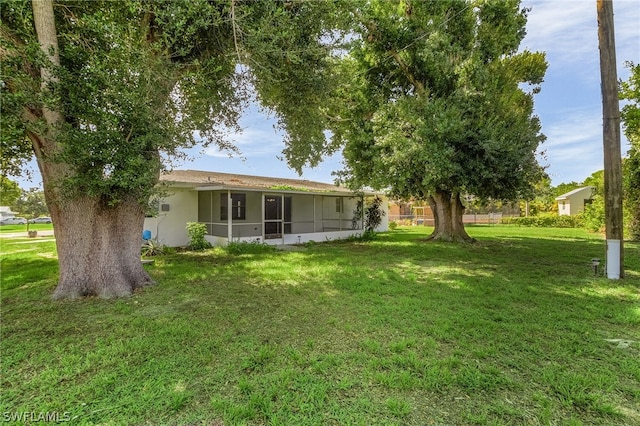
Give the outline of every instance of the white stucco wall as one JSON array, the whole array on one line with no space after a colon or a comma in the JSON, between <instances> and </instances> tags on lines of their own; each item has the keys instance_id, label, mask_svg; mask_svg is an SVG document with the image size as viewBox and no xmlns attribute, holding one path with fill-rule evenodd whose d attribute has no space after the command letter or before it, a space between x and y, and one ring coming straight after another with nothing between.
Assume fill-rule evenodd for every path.
<instances>
[{"instance_id":1,"label":"white stucco wall","mask_svg":"<svg viewBox=\"0 0 640 426\"><path fill-rule=\"evenodd\" d=\"M359 200L358 197L343 198L343 213L336 212L336 197L319 195L315 195L315 215L317 220L315 232L313 232L314 206L314 196L310 194L294 194L292 198L293 218L294 223L291 234L285 234L285 243L292 243L330 239L345 238L351 235L359 234L362 230L351 230L351 218ZM152 237L165 245L174 247L185 246L188 242L186 223L198 221L198 190L173 188L169 194L159 204L169 204L169 211L160 211L157 217L146 218L143 229L151 231ZM247 203L246 220L234 220L234 225L246 224L242 227L234 227L234 240L255 241L262 238L261 218L262 214L262 193L247 191ZM383 196L382 208L386 212L377 231L382 232L388 230L388 200ZM219 221L219 191L213 194L211 210L215 219ZM210 235L206 239L215 245L225 245L228 238ZM282 238L266 241L271 244L282 243ZM296 220L306 222L296 224ZM342 224L342 230L338 227Z\"/></svg>"},{"instance_id":2,"label":"white stucco wall","mask_svg":"<svg viewBox=\"0 0 640 426\"><path fill-rule=\"evenodd\" d=\"M389 199L385 196L379 196L382 200L382 204L381 205L384 212L384 214L382 218L381 223L376 229L377 232L384 232L388 231L389 217Z\"/></svg>"},{"instance_id":3,"label":"white stucco wall","mask_svg":"<svg viewBox=\"0 0 640 426\"><path fill-rule=\"evenodd\" d=\"M559 200L558 203L558 213L560 216L565 215L571 215L570 202L569 200Z\"/></svg>"},{"instance_id":4,"label":"white stucco wall","mask_svg":"<svg viewBox=\"0 0 640 426\"><path fill-rule=\"evenodd\" d=\"M565 215L576 215L584 211L585 201L592 198L593 192L593 187L586 187L581 190L573 194L565 196L566 199L558 200L558 213L560 216Z\"/></svg>"},{"instance_id":5,"label":"white stucco wall","mask_svg":"<svg viewBox=\"0 0 640 426\"><path fill-rule=\"evenodd\" d=\"M156 239L163 244L173 247L185 246L188 242L188 238L185 225L189 222L196 222L198 218L198 202L197 191L188 189L172 189L169 195L159 202L162 204L169 204L169 211L160 211L157 217L149 218L145 218L144 227L145 230L150 230L152 234L152 238Z\"/></svg>"}]
</instances>

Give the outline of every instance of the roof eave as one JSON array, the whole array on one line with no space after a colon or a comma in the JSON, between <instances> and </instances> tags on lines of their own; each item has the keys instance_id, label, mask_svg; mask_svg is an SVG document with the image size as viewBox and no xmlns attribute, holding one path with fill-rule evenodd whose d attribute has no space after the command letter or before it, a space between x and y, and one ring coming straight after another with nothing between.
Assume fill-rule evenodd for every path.
<instances>
[{"instance_id":1,"label":"roof eave","mask_svg":"<svg viewBox=\"0 0 640 426\"><path fill-rule=\"evenodd\" d=\"M277 193L297 194L304 195L317 195L340 196L353 196L358 195L354 192L345 190L341 191L321 190L310 189L306 190L302 190L274 189L266 187L251 187L227 185L216 185L194 186L193 185L187 186L197 191L239 191L252 192Z\"/></svg>"}]
</instances>

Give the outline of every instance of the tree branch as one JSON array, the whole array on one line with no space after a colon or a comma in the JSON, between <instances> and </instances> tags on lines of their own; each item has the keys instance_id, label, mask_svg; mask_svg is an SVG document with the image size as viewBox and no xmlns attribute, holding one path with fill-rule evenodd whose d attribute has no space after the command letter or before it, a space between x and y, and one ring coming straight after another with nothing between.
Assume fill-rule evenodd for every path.
<instances>
[{"instance_id":1,"label":"tree branch","mask_svg":"<svg viewBox=\"0 0 640 426\"><path fill-rule=\"evenodd\" d=\"M415 77L415 76L411 71L398 52L392 49L387 49L387 53L393 58L398 65L405 76L414 87L417 94L421 96L426 94L427 92L423 83ZM364 24L370 32L369 41L373 41L375 38L373 34L379 34L379 29L374 21L365 21ZM360 12L356 11L356 16L363 18ZM411 6L407 4L407 11L410 12Z\"/></svg>"},{"instance_id":2,"label":"tree branch","mask_svg":"<svg viewBox=\"0 0 640 426\"><path fill-rule=\"evenodd\" d=\"M50 84L55 83L59 80L52 71L52 67L59 67L60 63L58 43L53 10L53 0L33 0L32 3L34 18L34 22L38 39L41 49L50 62L50 66L42 66L40 70L41 78L41 91L44 93L48 92ZM59 111L54 111L43 105L43 115L49 127L49 131L52 131L56 126L62 122L62 116Z\"/></svg>"},{"instance_id":3,"label":"tree branch","mask_svg":"<svg viewBox=\"0 0 640 426\"><path fill-rule=\"evenodd\" d=\"M241 64L242 62L241 56L238 43L237 30L235 11L235 0L231 0L231 18L233 33L233 37L235 50L238 57L238 63Z\"/></svg>"},{"instance_id":4,"label":"tree branch","mask_svg":"<svg viewBox=\"0 0 640 426\"><path fill-rule=\"evenodd\" d=\"M399 53L393 50L388 50L387 53L393 58L400 68L405 76L409 80L416 90L416 93L421 96L427 93L424 85L413 75L404 61L399 54Z\"/></svg>"}]
</instances>

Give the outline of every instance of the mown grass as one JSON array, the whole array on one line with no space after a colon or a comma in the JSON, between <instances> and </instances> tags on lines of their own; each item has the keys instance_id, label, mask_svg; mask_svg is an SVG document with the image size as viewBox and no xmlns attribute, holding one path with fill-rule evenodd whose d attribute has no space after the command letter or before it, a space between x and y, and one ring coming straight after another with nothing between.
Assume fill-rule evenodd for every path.
<instances>
[{"instance_id":1,"label":"mown grass","mask_svg":"<svg viewBox=\"0 0 640 426\"><path fill-rule=\"evenodd\" d=\"M23 225L4 225L0 226L0 234L7 233L23 233L27 232L27 224ZM35 231L44 230L53 230L53 224L28 224L29 230L37 230Z\"/></svg>"},{"instance_id":2,"label":"mown grass","mask_svg":"<svg viewBox=\"0 0 640 426\"><path fill-rule=\"evenodd\" d=\"M421 242L428 228L401 228L371 241L307 245L303 251L283 252L230 253L220 249L159 257L149 270L158 284L126 299L54 302L49 299L57 275L53 242L22 239L0 240L2 247L2 399L0 412L66 412L75 424L231 425L242 424L297 425L335 424L480 425L633 425L640 424L640 245L626 243L626 278L615 282L592 274L590 258L605 258L602 237L579 230L476 226L467 229L479 242L472 245ZM634 340L626 349L604 339Z\"/></svg>"}]
</instances>

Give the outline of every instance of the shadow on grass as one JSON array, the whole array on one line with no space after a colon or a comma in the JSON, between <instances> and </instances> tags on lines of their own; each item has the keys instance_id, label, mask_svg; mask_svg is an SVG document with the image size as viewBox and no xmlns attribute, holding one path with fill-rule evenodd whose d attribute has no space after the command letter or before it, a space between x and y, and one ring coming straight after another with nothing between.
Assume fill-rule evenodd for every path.
<instances>
[{"instance_id":1,"label":"shadow on grass","mask_svg":"<svg viewBox=\"0 0 640 426\"><path fill-rule=\"evenodd\" d=\"M231 389L228 395L216 397L215 408L230 420L249 405L241 402L253 387L272 386L269 367L285 348L295 348L294 356L306 359L310 349L338 361L329 371L369 354L368 366L360 374L386 391L399 389L420 395L425 388L448 394L459 392L471 395L475 403L511 388L516 394L531 386L549 395L545 403L556 410L554 418L561 418L563 410L588 423L609 424L617 409L607 401L615 395L626 395L625 407L637 397L632 388L639 370L637 346L618 353L604 338L637 339L640 322L636 305L638 280L634 279L613 283L592 275L589 261L601 251L603 242L589 239L544 240L526 237L483 239L473 245L418 242L415 234L399 233L368 242L336 242L310 246L306 251L220 258L207 255L192 255L176 260L172 277L178 277L183 260L204 268L181 285L178 298L188 295L181 306L196 322L217 317L216 324L228 333L229 342L244 338L246 351L239 374L247 383L248 391ZM261 414L250 410L248 420L259 418ZM629 263L637 265L637 255L630 255ZM536 399L529 393L524 399Z\"/></svg>"},{"instance_id":2,"label":"shadow on grass","mask_svg":"<svg viewBox=\"0 0 640 426\"><path fill-rule=\"evenodd\" d=\"M48 281L57 278L58 268L58 263L56 258L20 257L22 258L8 258L0 260L0 270L2 271L0 279L1 284L0 288L3 292L27 285L32 285L42 281Z\"/></svg>"},{"instance_id":3,"label":"shadow on grass","mask_svg":"<svg viewBox=\"0 0 640 426\"><path fill-rule=\"evenodd\" d=\"M485 238L472 245L417 242L424 234L395 231L373 241L311 245L305 250L232 256L218 250L162 256L147 270L159 284L125 299L47 302L14 286L8 294L21 300L3 315L3 377L8 384L5 402L20 411L71 409L80 421L147 424L152 418L168 424L215 423L218 418L226 424L326 424L329 419L338 424L470 424L464 413L487 412L484 423L509 424L559 423L574 418L588 424L615 424L619 418L602 401L611 401L628 408L637 400L638 347L619 352L603 338L638 339L637 278L613 283L594 276L587 262L601 250L601 241L585 239L542 239L519 236ZM634 271L640 269L638 254L630 253L627 259ZM55 276L55 268L45 263L40 279ZM503 400L504 413L485 411ZM39 262L23 265L30 270L44 266ZM23 273L13 264L12 275Z\"/></svg>"},{"instance_id":4,"label":"shadow on grass","mask_svg":"<svg viewBox=\"0 0 640 426\"><path fill-rule=\"evenodd\" d=\"M474 330L492 321L526 329L529 324L543 324L554 329L564 322L607 319L619 324L622 333L635 334L632 328L639 324L638 313L631 297L637 290L639 281L633 278L612 283L601 277L593 276L590 259L599 255L603 244L596 240L542 240L528 237L487 239L472 245L418 242L415 234L394 234L372 242L352 243L335 242L312 246L304 251L292 253L277 252L237 257L190 253L168 258L152 273L161 285L156 291L170 291L180 298L198 294L241 315L245 307L265 310L262 314L266 319L278 315L286 299L306 297L305 305L312 311L322 312L321 302L336 303L351 303L351 314L369 321L373 329L382 322L402 333L413 328L413 324L428 322L428 315L437 318L455 317ZM172 289L161 289L163 281L171 282ZM632 256L627 260L637 265L637 260Z\"/></svg>"}]
</instances>

